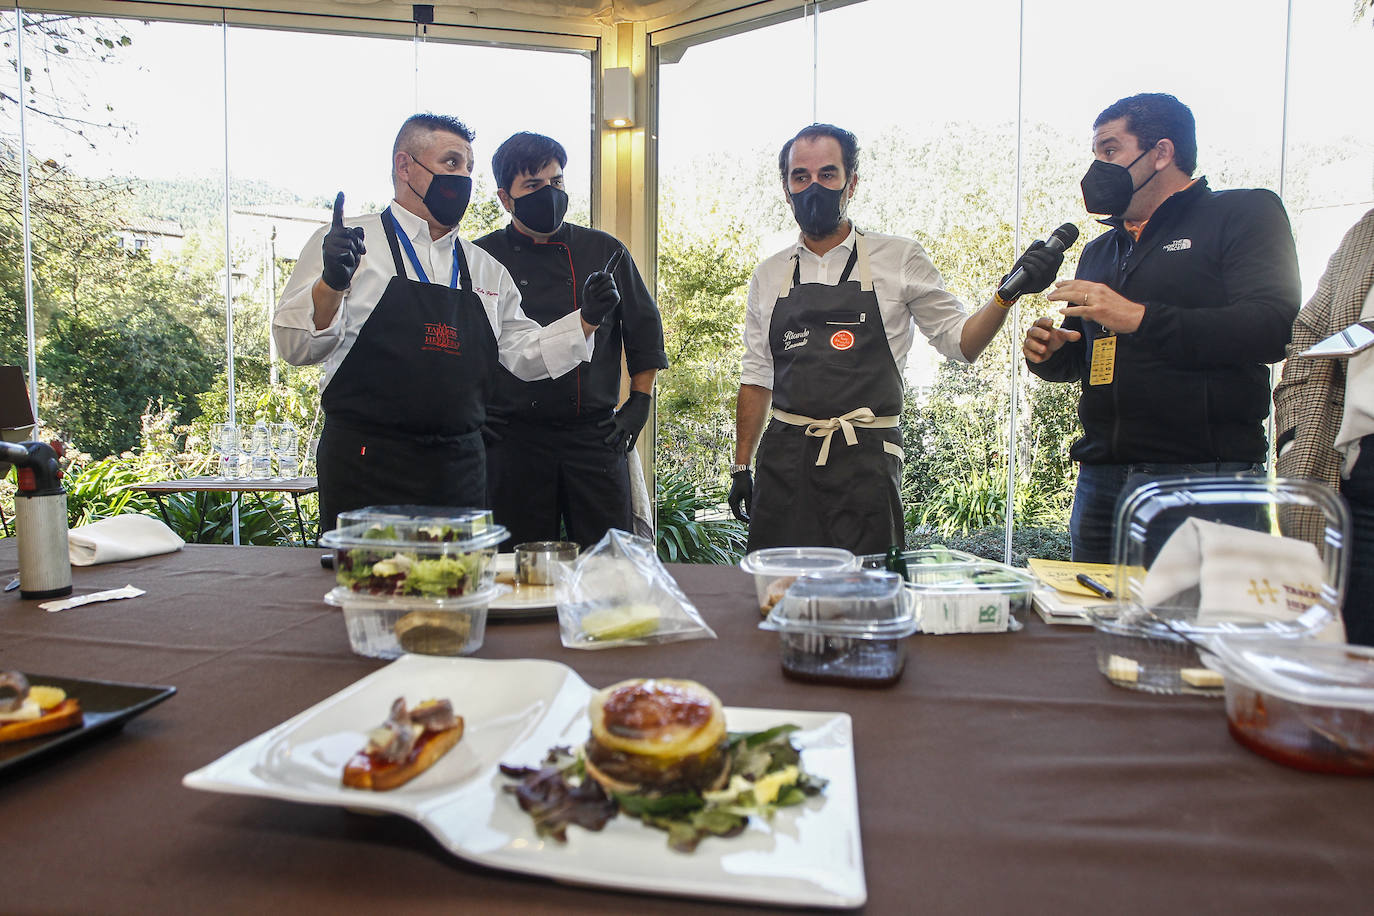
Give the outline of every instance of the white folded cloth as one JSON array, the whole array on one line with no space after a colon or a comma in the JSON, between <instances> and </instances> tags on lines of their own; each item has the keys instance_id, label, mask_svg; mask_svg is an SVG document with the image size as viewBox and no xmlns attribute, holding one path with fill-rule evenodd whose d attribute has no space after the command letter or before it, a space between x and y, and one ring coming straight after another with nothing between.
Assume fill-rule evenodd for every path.
<instances>
[{"instance_id":1,"label":"white folded cloth","mask_svg":"<svg viewBox=\"0 0 1374 916\"><path fill-rule=\"evenodd\" d=\"M1325 576L1325 567L1314 545L1308 542L1249 529L1191 518L1174 531L1147 572L1140 597L1145 607L1192 605L1192 597L1180 594L1195 589L1199 623L1212 623L1224 620L1293 621L1317 602Z\"/></svg>"},{"instance_id":2,"label":"white folded cloth","mask_svg":"<svg viewBox=\"0 0 1374 916\"><path fill-rule=\"evenodd\" d=\"M127 514L108 518L69 530L69 553L71 564L79 566L87 566L151 556L179 550L185 542L162 521L153 517L135 514Z\"/></svg>"}]
</instances>

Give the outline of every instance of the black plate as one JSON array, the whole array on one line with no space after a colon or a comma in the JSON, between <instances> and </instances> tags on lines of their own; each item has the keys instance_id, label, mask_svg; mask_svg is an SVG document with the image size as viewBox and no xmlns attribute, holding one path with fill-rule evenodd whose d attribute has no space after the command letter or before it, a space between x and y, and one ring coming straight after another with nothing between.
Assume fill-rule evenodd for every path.
<instances>
[{"instance_id":1,"label":"black plate","mask_svg":"<svg viewBox=\"0 0 1374 916\"><path fill-rule=\"evenodd\" d=\"M79 700L83 710L83 723L80 727L61 732L0 744L0 774L5 769L95 735L119 730L126 722L175 694L176 687L120 683L38 674L24 673L30 684L53 686L64 689L68 696Z\"/></svg>"}]
</instances>

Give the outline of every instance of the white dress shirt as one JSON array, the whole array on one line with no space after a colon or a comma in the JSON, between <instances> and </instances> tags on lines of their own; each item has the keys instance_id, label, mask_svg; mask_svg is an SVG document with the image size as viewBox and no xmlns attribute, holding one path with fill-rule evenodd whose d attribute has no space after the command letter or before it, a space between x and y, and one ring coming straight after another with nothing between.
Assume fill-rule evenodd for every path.
<instances>
[{"instance_id":1,"label":"white dress shirt","mask_svg":"<svg viewBox=\"0 0 1374 916\"><path fill-rule=\"evenodd\" d=\"M914 330L918 327L939 353L956 362L968 363L960 348L960 336L969 316L961 302L945 289L942 278L921 245L913 240L894 236L865 232L873 284L887 338L899 372L904 372L906 359L914 341ZM799 257L800 282L836 285L854 247L856 235L852 227L847 239L821 257L807 248L802 240L763 261L751 276L746 310L745 351L742 360L741 383L774 389L774 366L768 336L775 301L792 274L794 253ZM858 280L857 266L849 279Z\"/></svg>"},{"instance_id":2,"label":"white dress shirt","mask_svg":"<svg viewBox=\"0 0 1374 916\"><path fill-rule=\"evenodd\" d=\"M308 240L276 306L272 331L282 358L292 365L325 364L320 390L324 392L395 273L394 262L379 213L346 219L346 225L363 227L366 250L330 326L317 330L314 326L312 288L323 270L322 240L329 227L322 227ZM580 312L576 311L544 327L526 316L520 305L520 294L509 272L488 253L464 239L460 239L475 294L481 299L498 345L500 363L523 381L560 376L591 357L593 339L583 334ZM452 275L456 229L432 241L427 222L393 201L391 208L399 230L409 238L430 281L447 285ZM410 279L419 279L403 250L402 261Z\"/></svg>"}]
</instances>

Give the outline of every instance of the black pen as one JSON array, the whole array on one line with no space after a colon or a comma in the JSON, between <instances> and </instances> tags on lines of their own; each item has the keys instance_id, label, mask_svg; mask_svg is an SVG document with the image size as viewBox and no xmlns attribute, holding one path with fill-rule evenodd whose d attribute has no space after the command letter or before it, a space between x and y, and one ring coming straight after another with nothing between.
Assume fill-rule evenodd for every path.
<instances>
[{"instance_id":1,"label":"black pen","mask_svg":"<svg viewBox=\"0 0 1374 916\"><path fill-rule=\"evenodd\" d=\"M1076 581L1081 585L1103 598L1114 598L1114 592L1084 573L1080 573L1076 575Z\"/></svg>"}]
</instances>

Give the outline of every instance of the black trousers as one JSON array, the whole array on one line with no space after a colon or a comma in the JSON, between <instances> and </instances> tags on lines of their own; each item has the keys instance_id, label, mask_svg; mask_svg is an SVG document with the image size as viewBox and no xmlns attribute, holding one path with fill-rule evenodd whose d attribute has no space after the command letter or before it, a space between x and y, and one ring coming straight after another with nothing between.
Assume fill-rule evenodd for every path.
<instances>
[{"instance_id":1,"label":"black trousers","mask_svg":"<svg viewBox=\"0 0 1374 916\"><path fill-rule=\"evenodd\" d=\"M411 505L443 507L486 507L485 455L479 431L455 437L402 437L361 430L326 419L317 451L321 532L335 529L339 513L376 505Z\"/></svg>"},{"instance_id":2,"label":"black trousers","mask_svg":"<svg viewBox=\"0 0 1374 916\"><path fill-rule=\"evenodd\" d=\"M568 538L585 548L598 542L611 527L633 532L633 513L627 452L604 445L606 431L592 422L573 424L534 423L512 418L509 423L497 427L501 439L487 443L487 476L489 501L496 522L509 528L512 537L505 547L525 542L562 539L565 528Z\"/></svg>"}]
</instances>

